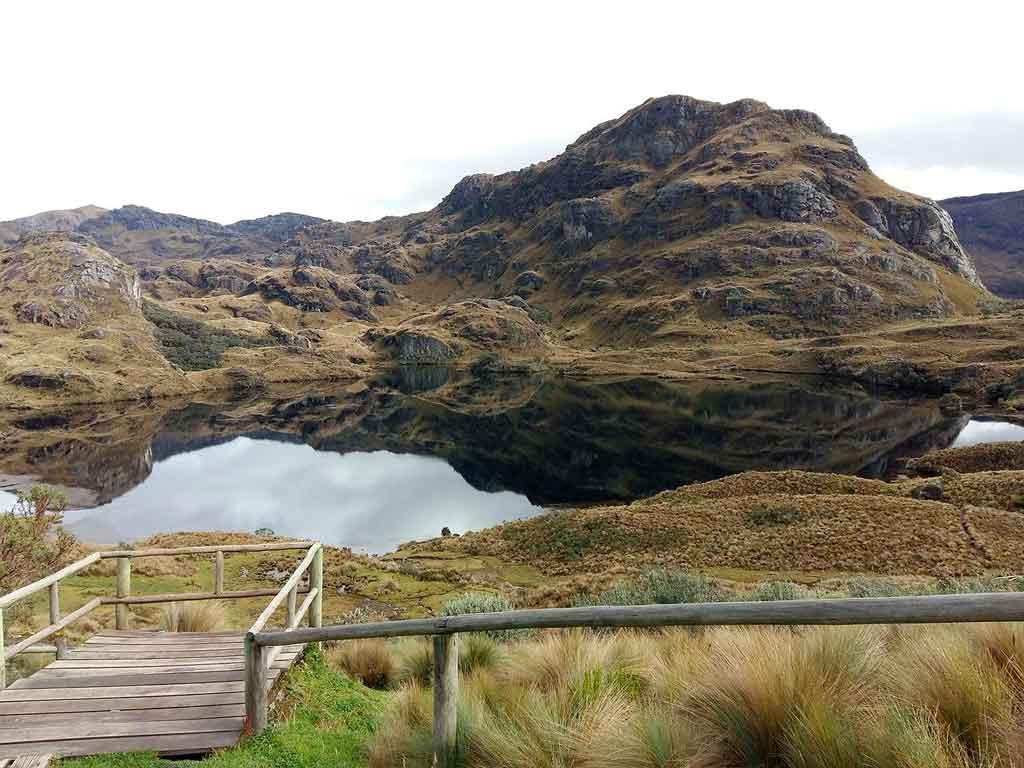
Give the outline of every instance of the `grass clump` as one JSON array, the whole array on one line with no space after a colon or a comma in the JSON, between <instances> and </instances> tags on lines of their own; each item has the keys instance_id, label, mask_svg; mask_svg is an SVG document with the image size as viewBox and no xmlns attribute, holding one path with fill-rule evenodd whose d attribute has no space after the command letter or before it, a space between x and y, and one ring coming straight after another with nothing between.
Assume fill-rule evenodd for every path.
<instances>
[{"instance_id":1,"label":"grass clump","mask_svg":"<svg viewBox=\"0 0 1024 768\"><path fill-rule=\"evenodd\" d=\"M382 689L392 687L398 680L398 669L394 655L386 640L382 639L360 639L339 642L325 651L326 664L331 668L342 671L369 688Z\"/></svg>"},{"instance_id":2,"label":"grass clump","mask_svg":"<svg viewBox=\"0 0 1024 768\"><path fill-rule=\"evenodd\" d=\"M257 337L240 334L217 328L206 323L170 311L153 302L143 301L144 316L154 327L154 335L165 358L184 370L195 371L216 368L221 366L224 351L232 347L248 348L273 346L279 343L270 337Z\"/></svg>"},{"instance_id":3,"label":"grass clump","mask_svg":"<svg viewBox=\"0 0 1024 768\"><path fill-rule=\"evenodd\" d=\"M227 622L227 612L222 603L214 601L171 602L164 608L161 619L161 626L165 631L174 632L212 632L224 629Z\"/></svg>"},{"instance_id":4,"label":"grass clump","mask_svg":"<svg viewBox=\"0 0 1024 768\"><path fill-rule=\"evenodd\" d=\"M749 511L747 517L750 523L757 526L778 526L787 525L798 522L803 518L800 510L794 507L784 506L776 507L758 507Z\"/></svg>"}]
</instances>

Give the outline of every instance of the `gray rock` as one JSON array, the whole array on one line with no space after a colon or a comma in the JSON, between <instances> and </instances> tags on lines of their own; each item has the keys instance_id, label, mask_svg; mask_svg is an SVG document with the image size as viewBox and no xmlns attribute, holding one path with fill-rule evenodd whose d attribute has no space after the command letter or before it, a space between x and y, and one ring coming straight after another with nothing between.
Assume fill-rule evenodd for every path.
<instances>
[{"instance_id":1,"label":"gray rock","mask_svg":"<svg viewBox=\"0 0 1024 768\"><path fill-rule=\"evenodd\" d=\"M923 483L912 490L911 495L913 498L921 500L940 501L944 498L944 484L942 479L934 479Z\"/></svg>"},{"instance_id":2,"label":"gray rock","mask_svg":"<svg viewBox=\"0 0 1024 768\"><path fill-rule=\"evenodd\" d=\"M456 357L458 352L446 342L436 337L423 332L411 330L401 330L384 338L384 345L392 350L392 354L401 362L408 363L443 363Z\"/></svg>"}]
</instances>

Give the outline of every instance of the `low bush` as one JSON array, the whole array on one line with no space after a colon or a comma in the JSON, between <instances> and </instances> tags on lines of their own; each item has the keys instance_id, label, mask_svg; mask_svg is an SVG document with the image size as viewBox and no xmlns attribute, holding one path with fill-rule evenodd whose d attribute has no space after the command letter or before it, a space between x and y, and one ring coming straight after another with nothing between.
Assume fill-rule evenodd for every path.
<instances>
[{"instance_id":1,"label":"low bush","mask_svg":"<svg viewBox=\"0 0 1024 768\"><path fill-rule=\"evenodd\" d=\"M631 605L718 602L725 601L733 598L735 594L718 583L702 574L680 571L659 569L648 572L631 582L620 583L595 595L578 596L575 605Z\"/></svg>"},{"instance_id":2,"label":"low bush","mask_svg":"<svg viewBox=\"0 0 1024 768\"><path fill-rule=\"evenodd\" d=\"M184 370L195 371L220 367L224 351L232 347L248 348L274 346L280 342L270 337L257 337L240 334L217 328L206 323L170 311L153 302L143 301L144 316L154 327L154 335L165 358Z\"/></svg>"},{"instance_id":3,"label":"low bush","mask_svg":"<svg viewBox=\"0 0 1024 768\"><path fill-rule=\"evenodd\" d=\"M392 650L384 639L345 640L329 648L325 653L326 662L331 668L343 671L370 688L381 689L392 687L398 680L398 669Z\"/></svg>"},{"instance_id":4,"label":"low bush","mask_svg":"<svg viewBox=\"0 0 1024 768\"><path fill-rule=\"evenodd\" d=\"M445 603L442 609L442 616L501 612L514 610L516 606L511 599L501 594L487 593L467 593ZM530 633L528 630L495 630L486 633L488 637L499 642L507 642L528 637Z\"/></svg>"}]
</instances>

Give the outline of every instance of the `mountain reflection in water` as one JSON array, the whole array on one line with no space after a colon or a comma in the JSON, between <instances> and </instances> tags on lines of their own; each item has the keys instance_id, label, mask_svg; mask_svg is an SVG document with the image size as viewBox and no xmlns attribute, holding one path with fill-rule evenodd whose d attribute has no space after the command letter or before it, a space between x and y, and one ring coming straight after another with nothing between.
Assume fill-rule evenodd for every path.
<instances>
[{"instance_id":1,"label":"mountain reflection in water","mask_svg":"<svg viewBox=\"0 0 1024 768\"><path fill-rule=\"evenodd\" d=\"M947 446L973 429L967 416L943 418L934 402L885 399L856 386L792 377L739 380L666 381L650 377L585 380L530 375L475 378L438 368L401 369L381 378L325 388L294 386L230 398L206 393L196 399L143 402L32 413L0 412L0 492L38 480L67 488L76 507L109 506L71 516L81 531L109 543L161 531L226 528L248 531L265 526L282 535L313 537L332 543L380 551L408 538L438 535L443 525L457 532L536 513L540 505L628 500L680 485L747 470L802 469L879 476L890 474L900 458Z\"/></svg>"}]
</instances>

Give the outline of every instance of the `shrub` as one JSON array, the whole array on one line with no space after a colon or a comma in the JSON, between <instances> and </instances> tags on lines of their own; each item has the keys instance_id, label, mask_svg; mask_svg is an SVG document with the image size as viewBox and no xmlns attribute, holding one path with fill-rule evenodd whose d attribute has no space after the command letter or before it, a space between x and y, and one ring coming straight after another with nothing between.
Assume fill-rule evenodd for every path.
<instances>
[{"instance_id":1,"label":"shrub","mask_svg":"<svg viewBox=\"0 0 1024 768\"><path fill-rule=\"evenodd\" d=\"M576 605L631 605L718 602L729 600L733 595L728 590L702 574L658 569L648 572L632 582L622 583L593 596L581 596L576 599Z\"/></svg>"},{"instance_id":2,"label":"shrub","mask_svg":"<svg viewBox=\"0 0 1024 768\"><path fill-rule=\"evenodd\" d=\"M343 641L333 646L326 652L326 660L329 666L342 671L371 688L382 689L390 687L397 681L397 667L391 648L385 640L381 639Z\"/></svg>"},{"instance_id":3,"label":"shrub","mask_svg":"<svg viewBox=\"0 0 1024 768\"><path fill-rule=\"evenodd\" d=\"M756 601L768 601L797 600L804 596L802 587L794 583L785 581L770 581L759 583L751 594L750 599Z\"/></svg>"},{"instance_id":4,"label":"shrub","mask_svg":"<svg viewBox=\"0 0 1024 768\"><path fill-rule=\"evenodd\" d=\"M397 674L397 680L404 682L414 682L420 685L429 686L432 678L433 664L432 643L426 639L420 638L413 640L405 640L397 644L396 653L398 657Z\"/></svg>"},{"instance_id":5,"label":"shrub","mask_svg":"<svg viewBox=\"0 0 1024 768\"><path fill-rule=\"evenodd\" d=\"M442 609L442 616L449 616L510 611L515 609L515 605L512 600L502 594L478 593L467 593L445 603ZM530 630L495 630L484 633L490 638L499 642L507 642L529 636Z\"/></svg>"},{"instance_id":6,"label":"shrub","mask_svg":"<svg viewBox=\"0 0 1024 768\"><path fill-rule=\"evenodd\" d=\"M197 371L220 367L224 350L233 347L261 347L277 345L277 341L269 337L255 337L234 333L176 313L166 309L153 302L143 301L144 316L154 327L154 335L165 358L185 370Z\"/></svg>"},{"instance_id":7,"label":"shrub","mask_svg":"<svg viewBox=\"0 0 1024 768\"><path fill-rule=\"evenodd\" d=\"M461 635L458 642L459 654L459 668L461 673L468 674L482 670L495 670L504 663L506 657L501 647L496 641L485 634L479 633L471 633Z\"/></svg>"},{"instance_id":8,"label":"shrub","mask_svg":"<svg viewBox=\"0 0 1024 768\"><path fill-rule=\"evenodd\" d=\"M0 514L0 594L9 592L60 568L69 558L76 543L75 538L62 528L63 513L67 506L67 499L65 495L45 485L36 485L26 492L18 491L14 507Z\"/></svg>"},{"instance_id":9,"label":"shrub","mask_svg":"<svg viewBox=\"0 0 1024 768\"><path fill-rule=\"evenodd\" d=\"M222 603L215 601L188 601L184 602L173 602L164 607L161 623L163 629L170 632L211 632L223 629L226 623L226 612Z\"/></svg>"}]
</instances>

